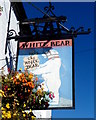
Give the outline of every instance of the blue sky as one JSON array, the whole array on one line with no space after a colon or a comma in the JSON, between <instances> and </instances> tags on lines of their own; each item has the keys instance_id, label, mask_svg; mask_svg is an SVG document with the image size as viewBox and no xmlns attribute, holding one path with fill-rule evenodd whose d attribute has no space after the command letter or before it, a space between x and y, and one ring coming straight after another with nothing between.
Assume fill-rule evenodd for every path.
<instances>
[{"instance_id":1,"label":"blue sky","mask_svg":"<svg viewBox=\"0 0 96 120\"><path fill-rule=\"evenodd\" d=\"M93 118L94 116L94 3L89 2L91 3L85 2L87 3L81 2L82 3L62 2L59 3L55 2L53 4L55 7L54 14L55 12L56 16L60 16L62 15L67 17L67 21L64 25L69 28L71 28L73 25L76 29L81 26L83 26L87 31L87 28L91 28L92 31L91 34L87 35L82 35L75 38L75 42L74 44L75 50L74 55L75 53L75 109L73 110L64 110L66 109L60 110L52 110L52 118ZM24 3L24 5L28 18L42 17L44 15L28 4L26 3ZM46 3L34 3L35 5L43 10L44 6L48 5L47 1Z\"/></svg>"}]
</instances>

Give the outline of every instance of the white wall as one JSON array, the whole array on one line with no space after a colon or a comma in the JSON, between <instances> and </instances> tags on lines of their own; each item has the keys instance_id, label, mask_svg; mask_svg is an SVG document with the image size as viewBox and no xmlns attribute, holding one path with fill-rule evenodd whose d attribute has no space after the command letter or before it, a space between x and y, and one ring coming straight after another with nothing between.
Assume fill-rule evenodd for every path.
<instances>
[{"instance_id":1,"label":"white wall","mask_svg":"<svg viewBox=\"0 0 96 120\"><path fill-rule=\"evenodd\" d=\"M9 15L10 4L9 0L1 0L0 2L0 6L4 7L3 8L2 15L0 17L0 30L1 28L0 33L0 44L1 42L0 49L0 70L6 63L6 61L5 60L1 60L1 59L5 59L6 55L9 59L9 51L7 47L7 53L5 56L5 48L7 33L7 29L8 25ZM14 29L16 32L17 34L19 30L18 28L18 24L16 23L18 23L14 14L13 9L11 13L11 14L10 29ZM12 58L13 56L16 57L17 46L17 42L13 40L11 41L10 42L10 49L12 54ZM7 66L4 67L5 71L6 73L7 71ZM15 65L15 62L14 63Z\"/></svg>"},{"instance_id":2,"label":"white wall","mask_svg":"<svg viewBox=\"0 0 96 120\"><path fill-rule=\"evenodd\" d=\"M5 64L6 66L6 62L5 60L1 60L1 59L5 59L6 55L9 59L9 52L7 47L7 53L5 56L5 46L7 34L7 29L8 25L9 15L10 4L9 0L0 0L0 6L3 7L3 11L1 16L0 17L0 70ZM37 111L33 111L37 118L51 118L51 110L35 110ZM12 9L11 15L10 28L10 29L14 29L18 35L19 30L18 21L17 21L14 13ZM15 40L11 40L10 43L10 48L12 55L12 57L16 57L17 51L17 42ZM7 66L4 67L5 73L7 73ZM15 65L15 62L14 63Z\"/></svg>"}]
</instances>

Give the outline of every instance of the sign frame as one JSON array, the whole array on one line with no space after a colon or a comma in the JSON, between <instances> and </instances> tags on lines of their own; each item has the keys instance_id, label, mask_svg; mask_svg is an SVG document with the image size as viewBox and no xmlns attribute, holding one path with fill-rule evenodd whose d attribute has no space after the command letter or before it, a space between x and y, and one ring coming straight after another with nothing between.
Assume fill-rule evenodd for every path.
<instances>
[{"instance_id":1,"label":"sign frame","mask_svg":"<svg viewBox=\"0 0 96 120\"><path fill-rule=\"evenodd\" d=\"M63 110L71 109L75 109L75 71L74 73L75 69L74 58L74 37L71 36L70 38L63 38L66 39L71 39L72 41L72 107L52 107L45 109L43 108L39 110L51 110L58 109L56 110L61 109L65 109ZM19 50L20 49L19 46L20 42L32 42L32 40L28 41L22 40L20 41L18 41L17 48L17 53L16 66L16 71L17 69L18 62ZM35 109L33 110L37 110L39 109ZM60 40L62 39L57 39ZM42 41L44 41L43 39ZM36 42L37 42L37 41L36 40ZM44 43L44 45L45 45L45 44Z\"/></svg>"}]
</instances>

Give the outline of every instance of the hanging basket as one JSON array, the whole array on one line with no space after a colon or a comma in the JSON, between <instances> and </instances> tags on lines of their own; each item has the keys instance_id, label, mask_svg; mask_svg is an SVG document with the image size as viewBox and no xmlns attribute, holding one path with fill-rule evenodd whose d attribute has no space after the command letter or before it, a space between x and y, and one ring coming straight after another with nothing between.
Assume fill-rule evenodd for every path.
<instances>
[{"instance_id":1,"label":"hanging basket","mask_svg":"<svg viewBox=\"0 0 96 120\"><path fill-rule=\"evenodd\" d=\"M51 101L54 97L54 94L52 92L44 91L44 87L43 83L42 86L39 81L37 76L32 74L27 71L22 72L20 69L19 72L15 71L10 71L10 73L6 75L2 72L2 74L0 76L0 81L2 85L2 89L0 91L0 97L2 100L1 108L2 112L2 119L6 120L7 119L25 120L29 119L27 120L35 119L35 115L32 112L32 110L37 109L35 110L43 109L47 109L49 105L50 99ZM25 111L28 110L27 112Z\"/></svg>"}]
</instances>

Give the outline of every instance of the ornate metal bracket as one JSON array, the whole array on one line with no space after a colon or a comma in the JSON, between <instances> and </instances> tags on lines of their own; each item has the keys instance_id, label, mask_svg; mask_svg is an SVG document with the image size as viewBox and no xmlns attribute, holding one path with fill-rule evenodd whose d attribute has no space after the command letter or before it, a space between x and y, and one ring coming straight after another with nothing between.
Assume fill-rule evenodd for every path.
<instances>
[{"instance_id":1,"label":"ornate metal bracket","mask_svg":"<svg viewBox=\"0 0 96 120\"><path fill-rule=\"evenodd\" d=\"M55 9L53 5L52 6L51 2L49 2L49 6L44 7L44 9L48 15L49 13L50 17L51 15L55 16L55 15L52 10L54 10ZM44 16L46 16L45 14Z\"/></svg>"},{"instance_id":2,"label":"ornate metal bracket","mask_svg":"<svg viewBox=\"0 0 96 120\"><path fill-rule=\"evenodd\" d=\"M55 9L53 5L49 2L49 6L47 6L44 8L45 12L38 8L34 5L31 3L33 7L34 7L44 14L45 15L41 18L27 19L29 20L20 21L20 33L18 37L16 33L14 30L10 30L8 34L8 38L6 39L10 40L13 39L21 41L25 41L34 40L34 41L39 40L44 40L59 39L75 37L77 37L77 35L88 34L92 31L88 28L85 32L84 27L80 27L77 29L76 29L73 27L72 27L69 29L65 27L62 23L64 23L68 20L67 19L65 16L61 16L57 17L56 16L53 12L54 8ZM22 29L26 27L26 25L29 25L31 29L31 35L28 35L27 32L27 28L25 32L24 30ZM16 34L14 35L13 36L13 31Z\"/></svg>"}]
</instances>

